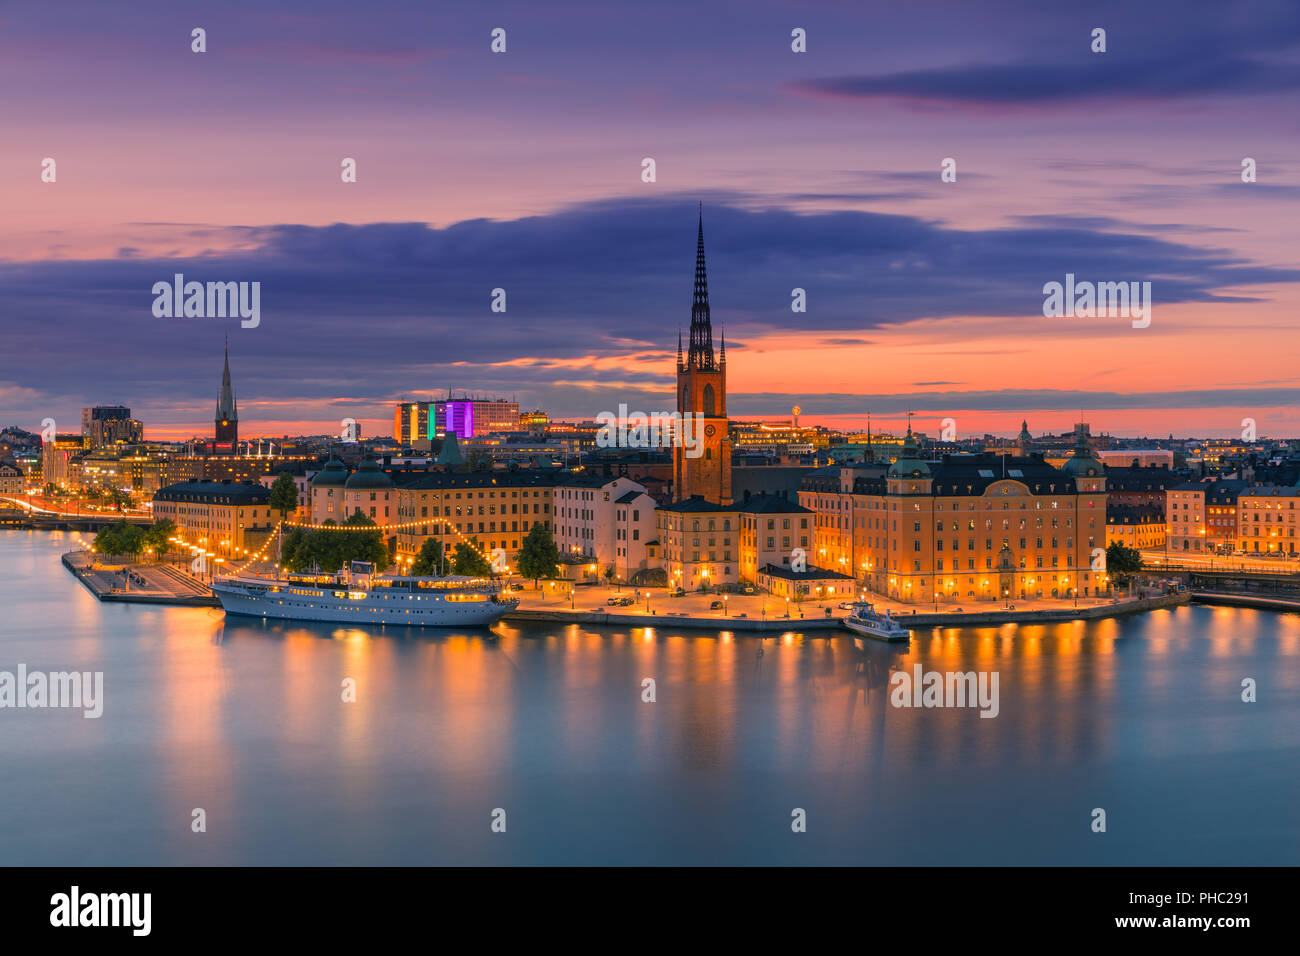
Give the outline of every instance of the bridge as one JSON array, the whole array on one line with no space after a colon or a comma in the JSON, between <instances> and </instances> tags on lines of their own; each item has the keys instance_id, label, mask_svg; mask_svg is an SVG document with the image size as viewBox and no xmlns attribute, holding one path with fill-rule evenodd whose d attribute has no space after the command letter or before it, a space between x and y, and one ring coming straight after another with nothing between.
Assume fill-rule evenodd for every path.
<instances>
[{"instance_id":1,"label":"bridge","mask_svg":"<svg viewBox=\"0 0 1300 956\"><path fill-rule=\"evenodd\" d=\"M24 498L0 498L0 527L27 527L44 530L97 531L123 520L144 527L151 526L154 522L152 515L99 511L95 512L62 510L56 507L42 507Z\"/></svg>"},{"instance_id":2,"label":"bridge","mask_svg":"<svg viewBox=\"0 0 1300 956\"><path fill-rule=\"evenodd\" d=\"M1180 578L1190 591L1196 593L1231 595L1250 595L1300 600L1300 572L1242 567L1214 567L1198 565L1165 564L1157 567L1144 569L1145 573Z\"/></svg>"}]
</instances>

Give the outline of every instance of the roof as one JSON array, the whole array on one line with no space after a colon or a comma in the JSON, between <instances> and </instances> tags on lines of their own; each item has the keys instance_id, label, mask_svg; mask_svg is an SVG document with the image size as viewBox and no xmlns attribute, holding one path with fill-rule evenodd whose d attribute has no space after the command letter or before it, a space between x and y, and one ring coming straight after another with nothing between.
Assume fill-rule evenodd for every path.
<instances>
[{"instance_id":1,"label":"roof","mask_svg":"<svg viewBox=\"0 0 1300 956\"><path fill-rule=\"evenodd\" d=\"M320 471L315 474L311 480L311 487L317 487L344 486L348 477L348 472L342 461L335 457L331 457Z\"/></svg>"},{"instance_id":2,"label":"roof","mask_svg":"<svg viewBox=\"0 0 1300 956\"><path fill-rule=\"evenodd\" d=\"M838 579L850 581L854 580L853 576L836 571L809 566L805 571L796 572L784 567L768 564L763 567L758 573L791 581Z\"/></svg>"},{"instance_id":3,"label":"roof","mask_svg":"<svg viewBox=\"0 0 1300 956\"><path fill-rule=\"evenodd\" d=\"M413 490L437 490L457 488L520 487L554 487L563 473L554 469L529 469L509 472L431 472L420 476L403 486Z\"/></svg>"},{"instance_id":4,"label":"roof","mask_svg":"<svg viewBox=\"0 0 1300 956\"><path fill-rule=\"evenodd\" d=\"M269 503L270 489L259 484L225 480L221 481L194 481L175 483L159 489L153 497L153 501L186 501L199 503L240 505Z\"/></svg>"},{"instance_id":5,"label":"roof","mask_svg":"<svg viewBox=\"0 0 1300 956\"><path fill-rule=\"evenodd\" d=\"M811 514L811 510L778 495L751 495L748 499L725 506L709 501L698 495L662 506L657 509L662 512L681 513L721 513L754 514L792 513Z\"/></svg>"},{"instance_id":6,"label":"roof","mask_svg":"<svg viewBox=\"0 0 1300 956\"><path fill-rule=\"evenodd\" d=\"M345 489L370 489L391 488L394 484L392 478L384 472L378 462L372 458L368 458L361 462L356 471L346 480Z\"/></svg>"}]
</instances>

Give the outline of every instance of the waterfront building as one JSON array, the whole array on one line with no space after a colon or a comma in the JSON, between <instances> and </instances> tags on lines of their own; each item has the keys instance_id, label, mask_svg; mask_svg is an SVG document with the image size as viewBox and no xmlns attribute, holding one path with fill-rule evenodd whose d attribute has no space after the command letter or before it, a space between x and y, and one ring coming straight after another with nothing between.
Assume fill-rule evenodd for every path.
<instances>
[{"instance_id":1,"label":"waterfront building","mask_svg":"<svg viewBox=\"0 0 1300 956\"><path fill-rule=\"evenodd\" d=\"M395 520L396 492L393 479L373 457L366 457L345 481L341 497L342 509L340 522L358 513L381 525L391 524Z\"/></svg>"},{"instance_id":2,"label":"waterfront building","mask_svg":"<svg viewBox=\"0 0 1300 956\"><path fill-rule=\"evenodd\" d=\"M1239 512L1238 550L1253 554L1271 553L1295 557L1298 551L1296 525L1300 487L1252 487L1241 492L1238 498Z\"/></svg>"},{"instance_id":3,"label":"waterfront building","mask_svg":"<svg viewBox=\"0 0 1300 956\"><path fill-rule=\"evenodd\" d=\"M169 519L174 522L181 537L190 543L201 545L224 560L243 558L258 551L267 541L274 530L278 520L269 507L270 490L256 484L228 481L198 481L173 484L160 489L153 497L153 513L155 520Z\"/></svg>"},{"instance_id":4,"label":"waterfront building","mask_svg":"<svg viewBox=\"0 0 1300 956\"><path fill-rule=\"evenodd\" d=\"M822 469L805 480L799 503L815 512L814 557L821 566L854 574L869 590L906 603L986 601L1050 597L1094 596L1108 592L1109 580L1103 571L1093 570L1094 557L1106 545L1106 482L1102 463L1093 455L1086 423L1076 427L1074 455L1058 469L1036 454L1027 457L988 454L948 455L937 461L923 461L910 429L899 457L882 476L865 468L840 468L835 476Z\"/></svg>"},{"instance_id":5,"label":"waterfront building","mask_svg":"<svg viewBox=\"0 0 1300 956\"><path fill-rule=\"evenodd\" d=\"M553 492L554 539L562 557L581 558L596 569L587 576L605 579L607 569L612 568L615 579L626 582L648 567L646 544L656 537L655 502L644 486L625 476L579 473L560 479Z\"/></svg>"},{"instance_id":6,"label":"waterfront building","mask_svg":"<svg viewBox=\"0 0 1300 956\"><path fill-rule=\"evenodd\" d=\"M10 459L0 460L0 494L10 494L15 495L24 493L26 489L26 477L23 471L14 460Z\"/></svg>"},{"instance_id":7,"label":"waterfront building","mask_svg":"<svg viewBox=\"0 0 1300 956\"><path fill-rule=\"evenodd\" d=\"M1107 502L1107 545L1117 542L1127 547L1138 550L1163 549L1165 545L1166 531L1165 509L1163 505L1149 504L1125 504Z\"/></svg>"},{"instance_id":8,"label":"waterfront building","mask_svg":"<svg viewBox=\"0 0 1300 956\"><path fill-rule=\"evenodd\" d=\"M499 547L506 553L507 564L513 568L522 541L536 523L554 529L551 523L554 490L563 473L540 469L529 469L515 472L490 472L432 471L398 487L395 491L396 552L399 559L413 560L429 538L438 539L449 554L458 543L475 539L486 554Z\"/></svg>"}]
</instances>

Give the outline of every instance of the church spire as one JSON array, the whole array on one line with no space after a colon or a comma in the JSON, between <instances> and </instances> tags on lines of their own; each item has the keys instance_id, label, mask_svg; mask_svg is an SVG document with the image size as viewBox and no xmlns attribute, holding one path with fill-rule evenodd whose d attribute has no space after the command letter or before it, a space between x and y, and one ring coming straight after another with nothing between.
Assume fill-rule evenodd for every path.
<instances>
[{"instance_id":1,"label":"church spire","mask_svg":"<svg viewBox=\"0 0 1300 956\"><path fill-rule=\"evenodd\" d=\"M695 271L688 362L688 366L696 368L715 369L710 312L708 296L702 221L702 202L700 208L697 244L697 255Z\"/></svg>"},{"instance_id":2,"label":"church spire","mask_svg":"<svg viewBox=\"0 0 1300 956\"><path fill-rule=\"evenodd\" d=\"M678 371L682 371L684 368L682 338L681 329L679 324L679 336L677 354L677 365Z\"/></svg>"},{"instance_id":3,"label":"church spire","mask_svg":"<svg viewBox=\"0 0 1300 956\"><path fill-rule=\"evenodd\" d=\"M232 386L228 350L228 337L226 338L225 352L221 391L216 411L216 420L223 422L230 422L237 421L237 410Z\"/></svg>"}]
</instances>

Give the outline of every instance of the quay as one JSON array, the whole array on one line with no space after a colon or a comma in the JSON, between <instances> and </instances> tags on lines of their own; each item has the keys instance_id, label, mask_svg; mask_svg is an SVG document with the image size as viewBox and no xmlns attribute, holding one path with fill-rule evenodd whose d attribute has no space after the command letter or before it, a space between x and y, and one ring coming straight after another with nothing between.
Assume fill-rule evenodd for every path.
<instances>
[{"instance_id":1,"label":"quay","mask_svg":"<svg viewBox=\"0 0 1300 956\"><path fill-rule=\"evenodd\" d=\"M62 555L62 564L101 602L116 602L195 607L220 607L219 602L209 588L174 567L164 564L97 565L89 552L75 551ZM121 573L123 569L143 580L143 584L130 581Z\"/></svg>"},{"instance_id":2,"label":"quay","mask_svg":"<svg viewBox=\"0 0 1300 956\"><path fill-rule=\"evenodd\" d=\"M737 613L734 605L725 612L708 613L693 609L678 611L646 610L644 605L607 610L599 608L582 609L523 605L503 618L507 622L540 621L601 626L650 627L663 626L693 629L764 632L811 631L845 632L841 622L848 612L824 605L803 608L803 616L764 616L746 611ZM1041 624L1115 617L1178 606L1189 602L1189 592L1183 592L1071 607L1034 607L1012 610L993 608L985 610L901 613L894 607L891 611L900 624L913 630L1014 624ZM663 605L664 597L652 598L653 603Z\"/></svg>"}]
</instances>

